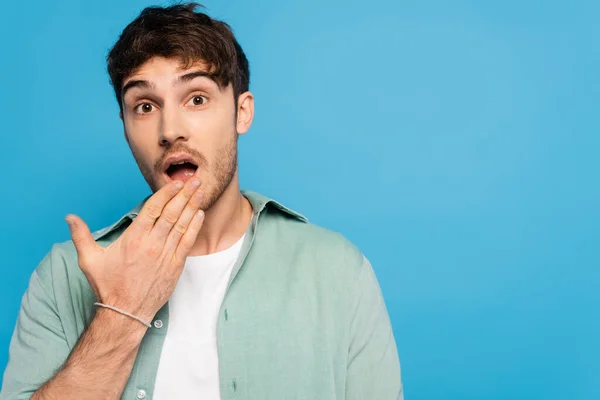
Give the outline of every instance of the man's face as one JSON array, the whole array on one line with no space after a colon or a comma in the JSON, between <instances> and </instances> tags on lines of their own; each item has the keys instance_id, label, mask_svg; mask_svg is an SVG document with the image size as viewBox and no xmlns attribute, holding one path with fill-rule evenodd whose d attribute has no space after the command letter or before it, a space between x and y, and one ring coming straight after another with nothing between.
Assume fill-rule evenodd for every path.
<instances>
[{"instance_id":1,"label":"man's face","mask_svg":"<svg viewBox=\"0 0 600 400\"><path fill-rule=\"evenodd\" d=\"M210 78L202 75L206 72L206 67L200 63L183 70L178 60L155 57L143 64L135 73L124 80L122 93L123 107L122 115L126 138L141 172L154 193L171 180L186 181L195 174L201 180L204 197L202 209L208 209L217 201L236 175L237 169L237 135L245 132L250 126L237 120L232 85L222 88ZM240 96L241 102L246 97L250 94Z\"/></svg>"}]
</instances>

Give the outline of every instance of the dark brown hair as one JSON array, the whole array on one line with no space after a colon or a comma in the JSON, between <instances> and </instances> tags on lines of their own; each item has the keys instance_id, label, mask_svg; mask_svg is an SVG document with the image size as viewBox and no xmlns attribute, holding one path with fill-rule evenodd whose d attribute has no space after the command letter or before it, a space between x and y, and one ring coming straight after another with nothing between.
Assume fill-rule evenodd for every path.
<instances>
[{"instance_id":1,"label":"dark brown hair","mask_svg":"<svg viewBox=\"0 0 600 400\"><path fill-rule=\"evenodd\" d=\"M236 108L238 96L249 90L249 68L248 61L241 47L237 41L229 25L224 22L213 19L205 13L197 12L196 7L203 7L195 2L164 7L147 7L123 31L107 57L107 68L121 111L122 107L121 89L123 81L154 56L179 59L183 66L188 67L197 61L207 64L211 77L222 88L232 83Z\"/></svg>"}]
</instances>

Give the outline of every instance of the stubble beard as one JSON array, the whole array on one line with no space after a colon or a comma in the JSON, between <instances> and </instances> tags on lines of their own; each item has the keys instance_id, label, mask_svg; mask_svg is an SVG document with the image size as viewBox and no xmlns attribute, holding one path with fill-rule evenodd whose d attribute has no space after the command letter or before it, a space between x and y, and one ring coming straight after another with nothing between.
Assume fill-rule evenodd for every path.
<instances>
[{"instance_id":1,"label":"stubble beard","mask_svg":"<svg viewBox=\"0 0 600 400\"><path fill-rule=\"evenodd\" d=\"M238 163L237 145L238 135L234 132L231 136L231 140L220 149L217 152L214 163L210 166L206 161L197 167L202 168L207 165L206 171L208 171L208 182L205 182L206 178L202 179L202 183L200 189L203 193L200 209L207 211L218 201L230 185L237 171ZM161 188L156 178L162 174L162 171L150 166L142 161L130 145L132 153L140 171L153 193L155 193ZM205 161L207 159L200 154L200 158ZM199 154L197 151L188 151L192 153Z\"/></svg>"}]
</instances>

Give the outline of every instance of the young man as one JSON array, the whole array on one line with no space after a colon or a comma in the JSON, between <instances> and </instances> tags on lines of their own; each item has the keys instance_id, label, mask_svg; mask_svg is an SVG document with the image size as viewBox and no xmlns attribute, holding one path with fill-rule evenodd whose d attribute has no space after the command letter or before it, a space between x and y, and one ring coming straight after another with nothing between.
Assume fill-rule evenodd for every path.
<instances>
[{"instance_id":1,"label":"young man","mask_svg":"<svg viewBox=\"0 0 600 400\"><path fill-rule=\"evenodd\" d=\"M139 167L154 194L114 224L92 234L79 216L67 216L73 241L55 245L34 272L23 301L12 341L0 399L204 399L355 399L390 400L403 398L398 355L388 315L373 269L362 253L342 236L309 223L305 217L260 194L239 189L237 162L237 137L249 130L254 114L247 59L228 26L197 11L194 4L147 8L123 32L108 57L108 69L121 111L125 136Z\"/></svg>"}]
</instances>

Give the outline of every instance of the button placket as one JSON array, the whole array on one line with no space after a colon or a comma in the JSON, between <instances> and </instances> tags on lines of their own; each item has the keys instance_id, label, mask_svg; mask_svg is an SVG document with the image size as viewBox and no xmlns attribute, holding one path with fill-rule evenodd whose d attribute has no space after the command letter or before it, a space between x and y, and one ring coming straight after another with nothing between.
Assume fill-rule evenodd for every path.
<instances>
[{"instance_id":1,"label":"button placket","mask_svg":"<svg viewBox=\"0 0 600 400\"><path fill-rule=\"evenodd\" d=\"M146 398L146 391L142 389L140 389L137 393L136 397L141 400Z\"/></svg>"}]
</instances>

